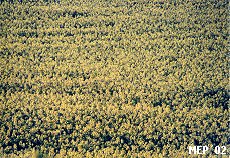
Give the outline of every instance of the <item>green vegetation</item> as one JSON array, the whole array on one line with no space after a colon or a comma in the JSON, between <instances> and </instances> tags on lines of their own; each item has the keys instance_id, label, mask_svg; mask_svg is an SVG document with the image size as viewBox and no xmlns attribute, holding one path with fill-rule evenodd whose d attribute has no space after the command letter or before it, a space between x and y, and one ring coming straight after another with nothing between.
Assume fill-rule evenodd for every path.
<instances>
[{"instance_id":1,"label":"green vegetation","mask_svg":"<svg viewBox=\"0 0 230 158\"><path fill-rule=\"evenodd\" d=\"M0 1L0 122L0 157L92 157L188 157L188 145L207 145L211 148L218 145L224 145L229 148L229 131L228 127L229 115L228 102L229 98L228 89L229 78L228 61L228 0L147 0L97 0L93 1L85 0L79 0L27 2L23 1ZM214 155L212 150L207 155Z\"/></svg>"}]
</instances>

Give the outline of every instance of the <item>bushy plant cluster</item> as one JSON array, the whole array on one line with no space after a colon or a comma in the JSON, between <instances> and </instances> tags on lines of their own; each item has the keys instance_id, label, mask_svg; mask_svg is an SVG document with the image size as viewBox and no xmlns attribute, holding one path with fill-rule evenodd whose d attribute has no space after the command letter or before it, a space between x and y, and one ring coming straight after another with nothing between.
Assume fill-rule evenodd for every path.
<instances>
[{"instance_id":1,"label":"bushy plant cluster","mask_svg":"<svg viewBox=\"0 0 230 158\"><path fill-rule=\"evenodd\" d=\"M47 1L0 1L0 131L0 156L7 157L123 157L188 157L188 145L208 145L210 148L223 145L229 148L228 105L229 96L228 91L229 74L228 65L228 1L224 0L217 1L213 0L171 0L167 1L159 0L116 0L112 1L102 0L89 1L85 0ZM214 151L209 151L208 156L214 155Z\"/></svg>"}]
</instances>

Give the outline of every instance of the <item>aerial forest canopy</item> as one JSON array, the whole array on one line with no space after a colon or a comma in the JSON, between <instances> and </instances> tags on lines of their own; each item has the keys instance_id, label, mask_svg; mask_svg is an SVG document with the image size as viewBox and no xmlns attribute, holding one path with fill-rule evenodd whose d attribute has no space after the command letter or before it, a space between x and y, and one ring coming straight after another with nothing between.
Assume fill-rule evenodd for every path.
<instances>
[{"instance_id":1,"label":"aerial forest canopy","mask_svg":"<svg viewBox=\"0 0 230 158\"><path fill-rule=\"evenodd\" d=\"M76 157L188 157L188 146L206 145L212 148L216 146L226 146L229 150L229 115L228 102L229 98L228 35L228 0L81 0L33 1L17 0L5 1L0 0L0 157ZM215 155L212 149L206 156Z\"/></svg>"}]
</instances>

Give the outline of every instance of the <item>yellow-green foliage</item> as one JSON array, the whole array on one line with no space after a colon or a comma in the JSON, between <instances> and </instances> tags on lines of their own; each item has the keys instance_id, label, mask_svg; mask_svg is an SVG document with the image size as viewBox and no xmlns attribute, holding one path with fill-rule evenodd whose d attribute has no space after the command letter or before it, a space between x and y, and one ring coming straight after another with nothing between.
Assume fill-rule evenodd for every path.
<instances>
[{"instance_id":1,"label":"yellow-green foliage","mask_svg":"<svg viewBox=\"0 0 230 158\"><path fill-rule=\"evenodd\" d=\"M0 1L0 124L0 156L7 157L40 157L44 156L71 157L188 157L188 145L206 145L210 147L218 145L228 145L228 63L228 26L228 0L138 0L134 1L126 0L79 0L75 1L71 0L51 2L47 1L29 2L23 1Z\"/></svg>"}]
</instances>

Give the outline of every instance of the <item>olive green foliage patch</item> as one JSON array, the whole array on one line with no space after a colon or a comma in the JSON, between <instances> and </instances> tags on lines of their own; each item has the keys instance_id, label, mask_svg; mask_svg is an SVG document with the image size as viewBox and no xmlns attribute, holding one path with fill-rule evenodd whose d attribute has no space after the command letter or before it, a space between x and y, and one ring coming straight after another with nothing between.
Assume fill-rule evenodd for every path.
<instances>
[{"instance_id":1,"label":"olive green foliage patch","mask_svg":"<svg viewBox=\"0 0 230 158\"><path fill-rule=\"evenodd\" d=\"M228 112L228 102L229 98L228 89L229 76L228 63L228 25L227 21L228 9L228 1L224 0L215 1L211 0L168 0L138 0L134 1L124 0L115 0L111 1L99 0L92 1L82 0L74 1L70 0L50 2L48 1L28 2L23 1L0 1L0 157L145 157L188 157L188 146L201 145L206 145L213 149L216 145L229 147ZM207 156L215 155L211 149Z\"/></svg>"}]
</instances>

